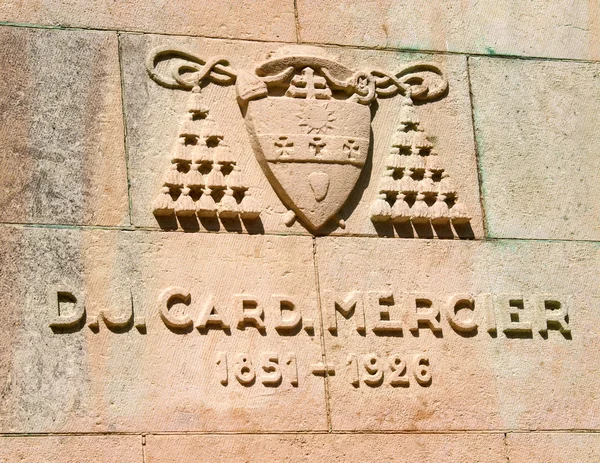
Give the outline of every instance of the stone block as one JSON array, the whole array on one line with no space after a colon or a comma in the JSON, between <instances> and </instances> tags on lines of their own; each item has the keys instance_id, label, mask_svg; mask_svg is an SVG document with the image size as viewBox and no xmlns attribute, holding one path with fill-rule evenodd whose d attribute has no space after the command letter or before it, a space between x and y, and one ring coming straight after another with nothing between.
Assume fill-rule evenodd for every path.
<instances>
[{"instance_id":1,"label":"stone block","mask_svg":"<svg viewBox=\"0 0 600 463\"><path fill-rule=\"evenodd\" d=\"M305 237L222 236L89 230L3 228L1 238L3 266L0 321L7 331L1 340L0 373L3 399L0 403L0 432L36 433L61 432L238 431L326 430L324 380L311 366L322 361L322 351L311 238Z\"/></svg>"},{"instance_id":2,"label":"stone block","mask_svg":"<svg viewBox=\"0 0 600 463\"><path fill-rule=\"evenodd\" d=\"M0 4L0 21L22 24L26 23L68 27L149 32L172 34L263 40L278 40L292 42L296 42L296 31L293 0L269 0L258 2L250 0L212 0L199 3L192 1L169 2L136 0L131 2L115 2L108 0L96 1L92 3L85 0L39 0L34 3L27 3L11 1Z\"/></svg>"},{"instance_id":3,"label":"stone block","mask_svg":"<svg viewBox=\"0 0 600 463\"><path fill-rule=\"evenodd\" d=\"M0 27L0 36L4 51L0 60L0 78L3 83L0 93L0 173L1 177L0 222L41 223L114 226L129 223L120 78L117 37L115 33L57 31L8 27Z\"/></svg>"},{"instance_id":4,"label":"stone block","mask_svg":"<svg viewBox=\"0 0 600 463\"><path fill-rule=\"evenodd\" d=\"M600 64L474 58L470 60L475 122L481 173L483 197L489 236L496 238L513 238L591 240L600 240L600 209L596 199L600 194L600 142L597 136L597 128L600 121L596 103L600 97Z\"/></svg>"},{"instance_id":5,"label":"stone block","mask_svg":"<svg viewBox=\"0 0 600 463\"><path fill-rule=\"evenodd\" d=\"M42 461L46 463L143 463L141 436L87 436L57 436L23 437L0 437L0 463L20 462L25 463L34 463Z\"/></svg>"},{"instance_id":6,"label":"stone block","mask_svg":"<svg viewBox=\"0 0 600 463\"><path fill-rule=\"evenodd\" d=\"M332 373L327 377L333 430L347 431L370 430L476 430L595 429L598 425L598 361L589 353L598 350L599 302L596 276L600 270L600 248L594 243L497 241L493 242L404 241L392 243L388 240L324 238L317 240L316 253L324 328L326 363Z\"/></svg>"},{"instance_id":7,"label":"stone block","mask_svg":"<svg viewBox=\"0 0 600 463\"><path fill-rule=\"evenodd\" d=\"M266 233L362 235L433 238L482 238L483 229L472 128L466 62L464 57L402 54L354 49L301 47L270 43L241 43L218 40L125 34L122 39L125 105L127 120L133 216L134 225L172 230ZM202 202L193 196L206 197L198 182L216 184L211 171L200 160L205 153L204 135L192 137L195 125L204 127L201 117L212 118L221 141L229 148L227 155L237 162L244 184L260 207L259 220L221 220L205 217L197 218L194 209ZM440 224L403 222L395 224L372 221L373 209L386 179L398 186L404 164L409 165L403 189L407 189L406 210L417 201L417 191L431 189L421 206L432 208L442 182L449 193L446 199L464 205L469 221L452 226L449 219ZM185 84L185 79L195 80L191 70L198 69L214 56L229 60L218 63L211 61L204 69L210 68L199 93L170 88L184 85L173 80L173 72L180 73L188 91L196 84ZM408 99L394 94L396 87L390 76L405 81L413 74L424 78L424 85L411 87L415 106L408 106ZM353 79L372 80L374 92L359 105L357 93L349 99L345 89ZM298 88L306 79L325 82L321 94L304 96ZM177 196L167 197L158 207L154 201L165 187L178 184ZM154 216L152 210L168 210L174 197L180 212ZM321 66L339 74L327 84ZM190 174L198 163L201 176L192 182ZM291 63L295 76L278 73ZM438 72L447 77L449 90L445 90ZM383 175L392 169L390 162L397 162L391 179ZM270 61L252 75L252 71L269 57ZM375 73L369 76L351 73L362 70ZM188 120L193 107L199 120ZM261 79L270 72L269 88ZM272 79L283 79L282 87L275 86ZM368 129L369 107L371 111L371 136ZM190 207L180 204L180 197L191 203ZM415 67L416 63L431 62L430 66ZM374 96L377 81L378 100L368 100ZM299 218L294 222L290 215L292 209ZM149 63L154 82L145 68ZM400 125L408 132L399 134ZM198 56L183 55L183 50ZM394 157L392 151L402 151Z\"/></svg>"},{"instance_id":8,"label":"stone block","mask_svg":"<svg viewBox=\"0 0 600 463\"><path fill-rule=\"evenodd\" d=\"M579 433L562 432L558 433L508 433L506 439L507 445L508 461L516 463L524 463L534 461L546 461L554 463L567 463L575 461L583 463L593 463L600 460L600 436L594 433Z\"/></svg>"},{"instance_id":9,"label":"stone block","mask_svg":"<svg viewBox=\"0 0 600 463\"><path fill-rule=\"evenodd\" d=\"M321 434L282 435L187 435L183 436L151 435L147 436L147 463L181 463L210 461L237 462L261 462L269 460L282 461L290 463L312 461L341 461L361 463L376 461L417 461L425 463L432 463L442 461L449 463L466 463L475 462L498 463L505 462L502 434L465 434L461 435L439 434L406 434L400 435L388 434L384 435L370 434L351 435Z\"/></svg>"},{"instance_id":10,"label":"stone block","mask_svg":"<svg viewBox=\"0 0 600 463\"><path fill-rule=\"evenodd\" d=\"M515 3L509 0L468 2L457 0L433 3L426 0L388 0L372 2L334 1L322 1L317 7L312 0L298 0L299 35L302 42L321 43L449 52L510 55L597 60L600 56L597 44L600 30L600 8L596 2L578 2L574 4L567 0L549 2L542 0Z\"/></svg>"}]
</instances>

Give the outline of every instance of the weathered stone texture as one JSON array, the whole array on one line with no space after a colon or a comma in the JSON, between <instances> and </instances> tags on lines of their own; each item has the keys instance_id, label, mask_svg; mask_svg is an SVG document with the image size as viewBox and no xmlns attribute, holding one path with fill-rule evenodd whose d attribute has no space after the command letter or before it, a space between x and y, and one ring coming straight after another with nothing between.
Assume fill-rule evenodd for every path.
<instances>
[{"instance_id":1,"label":"weathered stone texture","mask_svg":"<svg viewBox=\"0 0 600 463\"><path fill-rule=\"evenodd\" d=\"M398 430L593 429L598 426L598 362L590 353L596 350L599 324L597 275L600 270L600 250L597 244L546 243L501 241L493 243L460 242L392 242L367 238L350 240L328 238L317 241L317 259L327 363L336 367L336 375L328 377L333 430ZM547 325L545 318L559 304L539 305L540 300L558 301L563 309L570 304L568 316L571 334L561 333L556 325ZM458 310L458 319L478 326L459 331L450 325L449 315L454 318L453 294L462 298L475 297L475 310ZM356 291L354 300L363 301L365 317L356 309L347 320L337 312L337 331L330 320L335 301L348 311L350 294ZM397 382L396 388L390 382L396 379L390 367L395 353L407 364L407 371ZM423 369L416 364L419 354L429 359L430 381L416 378ZM358 365L351 362L351 355L355 355Z\"/></svg>"},{"instance_id":2,"label":"weathered stone texture","mask_svg":"<svg viewBox=\"0 0 600 463\"><path fill-rule=\"evenodd\" d=\"M112 226L128 223L128 206L117 38L115 33L54 31L1 27L0 38L4 50L0 59L0 78L3 82L0 92L0 222L104 225Z\"/></svg>"},{"instance_id":3,"label":"weathered stone texture","mask_svg":"<svg viewBox=\"0 0 600 463\"><path fill-rule=\"evenodd\" d=\"M600 7L595 0L574 2L566 0L554 1L537 0L521 2L485 0L476 2L455 1L433 2L425 0L393 0L358 2L347 0L323 1L316 4L311 0L298 0L299 38L305 42L407 49L476 53L586 59L599 59L600 19Z\"/></svg>"},{"instance_id":4,"label":"weathered stone texture","mask_svg":"<svg viewBox=\"0 0 600 463\"><path fill-rule=\"evenodd\" d=\"M518 238L600 240L599 205L595 198L600 195L600 142L598 136L599 114L596 107L600 97L600 65L567 62L529 61L500 59L470 58L475 123L482 182L482 188L489 236L496 238Z\"/></svg>"},{"instance_id":5,"label":"weathered stone texture","mask_svg":"<svg viewBox=\"0 0 600 463\"><path fill-rule=\"evenodd\" d=\"M10 332L3 338L0 368L0 432L100 432L115 431L326 430L324 378L310 374L310 366L322 357L311 239L302 237L248 237L102 231L3 228L1 248L11 250L9 274L3 276L0 321ZM70 291L86 308L86 317L70 329L51 329L49 325L61 311L73 314L72 304L57 305L57 291ZM159 311L169 302L159 296L170 287L180 287L179 292L190 296L172 300L171 318L190 317L193 323L179 328L166 326ZM263 310L264 329L259 331L251 322L240 324L243 299L248 310ZM215 310L230 327L224 331L214 324L198 330L203 315L209 315L213 306L208 307L211 295ZM278 356L282 378L278 384L268 383L267 357ZM252 362L256 375L255 381L237 381L249 377L236 366L242 353ZM275 327L294 318L293 308L302 312L302 324L288 329ZM223 386L223 365L217 366L220 351L228 358L229 383ZM296 355L296 362L287 363L291 352ZM101 310L105 315L93 326ZM120 317L124 318L123 326L116 325Z\"/></svg>"},{"instance_id":6,"label":"weathered stone texture","mask_svg":"<svg viewBox=\"0 0 600 463\"><path fill-rule=\"evenodd\" d=\"M508 460L512 463L525 463L537 461L560 463L578 462L583 463L594 463L600 460L600 435L593 433L575 433L562 432L558 433L507 433L507 448Z\"/></svg>"},{"instance_id":7,"label":"weathered stone texture","mask_svg":"<svg viewBox=\"0 0 600 463\"><path fill-rule=\"evenodd\" d=\"M69 27L150 32L169 34L182 34L247 39L296 41L296 33L293 4L293 0L270 0L257 2L250 0L222 0L173 2L136 0L125 2L115 2L108 0L90 2L86 0L39 0L24 2L17 0L9 0L0 4L0 21L23 24L24 23Z\"/></svg>"},{"instance_id":8,"label":"weathered stone texture","mask_svg":"<svg viewBox=\"0 0 600 463\"><path fill-rule=\"evenodd\" d=\"M43 437L0 437L0 463L35 463L39 462L50 463L143 463L141 436L45 436Z\"/></svg>"},{"instance_id":9,"label":"weathered stone texture","mask_svg":"<svg viewBox=\"0 0 600 463\"><path fill-rule=\"evenodd\" d=\"M339 461L361 463L376 461L417 461L425 463L443 462L448 463L468 463L475 462L498 463L505 462L502 434L492 434L480 435L476 434L456 435L433 434L417 435L375 435L371 434L351 435L317 435L299 434L297 435L275 435L167 436L147 435L147 463L180 463L214 461L249 463L253 462L274 461L290 463L312 461Z\"/></svg>"},{"instance_id":10,"label":"weathered stone texture","mask_svg":"<svg viewBox=\"0 0 600 463\"><path fill-rule=\"evenodd\" d=\"M207 39L175 38L126 34L122 38L125 108L126 112L131 181L133 223L138 226L195 231L246 231L250 233L307 233L305 228L297 222L290 227L283 223L287 209L276 194L256 160L238 103L234 86L208 85L201 90L211 115L220 126L253 196L263 208L259 226L247 226L246 222L230 225L191 218L177 222L174 216L167 220L153 216L152 204L168 171L189 92L167 89L158 85L149 78L145 70L145 61L151 50L159 45L192 52L206 60L214 56L227 57L235 71L250 71L269 56L283 55L282 44L241 43ZM284 49L289 55L294 50L298 53L325 54L356 70L382 69L392 74L415 62L431 62L440 67L449 81L448 95L436 101L416 106L416 112L421 121L421 126L433 141L440 166L446 169L472 219L469 223L455 230L449 227L415 226L405 224L395 227L390 224L373 224L370 218L370 209L377 196L391 148L392 141L401 116L401 97L378 100L371 123L372 133L371 151L356 186L340 211L340 216L346 221L344 230L332 222L318 232L345 235L353 234L428 238L439 237L483 238L482 214L480 205L465 57L416 55L351 49L328 48L323 50L288 46ZM302 122L298 111L288 115L274 111L271 117L276 119L287 117L298 123ZM341 125L339 118L331 125Z\"/></svg>"}]
</instances>

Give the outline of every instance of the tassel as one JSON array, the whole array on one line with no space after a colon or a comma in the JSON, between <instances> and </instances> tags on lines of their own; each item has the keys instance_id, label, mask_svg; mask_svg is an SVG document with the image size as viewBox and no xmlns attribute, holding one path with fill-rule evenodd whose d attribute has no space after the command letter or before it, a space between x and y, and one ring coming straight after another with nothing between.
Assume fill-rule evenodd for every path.
<instances>
[{"instance_id":1,"label":"tassel","mask_svg":"<svg viewBox=\"0 0 600 463\"><path fill-rule=\"evenodd\" d=\"M430 217L428 205L424 201L424 195L420 193L417 196L416 200L411 209L411 221L414 223L424 223L428 222Z\"/></svg>"},{"instance_id":2,"label":"tassel","mask_svg":"<svg viewBox=\"0 0 600 463\"><path fill-rule=\"evenodd\" d=\"M212 141L216 143L224 138L224 134L213 119L208 117L202 121L201 137L208 141Z\"/></svg>"},{"instance_id":3,"label":"tassel","mask_svg":"<svg viewBox=\"0 0 600 463\"><path fill-rule=\"evenodd\" d=\"M226 186L225 179L221 171L221 166L218 164L213 164L212 170L207 177L206 184L209 188L214 189L224 189Z\"/></svg>"},{"instance_id":4,"label":"tassel","mask_svg":"<svg viewBox=\"0 0 600 463\"><path fill-rule=\"evenodd\" d=\"M170 195L170 188L165 186L161 188L161 192L155 199L153 203L153 211L154 215L159 216L167 216L173 214L175 207L175 203L172 199Z\"/></svg>"},{"instance_id":5,"label":"tassel","mask_svg":"<svg viewBox=\"0 0 600 463\"><path fill-rule=\"evenodd\" d=\"M429 149L433 148L433 144L429 141L425 132L421 131L416 131L418 132L414 132L413 143L413 147L420 149Z\"/></svg>"},{"instance_id":6,"label":"tassel","mask_svg":"<svg viewBox=\"0 0 600 463\"><path fill-rule=\"evenodd\" d=\"M237 217L239 212L237 203L233 195L233 191L231 189L227 189L219 204L219 216L222 218L229 219Z\"/></svg>"},{"instance_id":7,"label":"tassel","mask_svg":"<svg viewBox=\"0 0 600 463\"><path fill-rule=\"evenodd\" d=\"M448 223L450 219L450 214L448 206L445 200L446 198L444 194L439 194L435 203L431 207L430 212L431 218L431 222L435 224L441 224Z\"/></svg>"},{"instance_id":8,"label":"tassel","mask_svg":"<svg viewBox=\"0 0 600 463\"><path fill-rule=\"evenodd\" d=\"M200 87L195 86L192 90L187 102L186 110L191 113L202 119L203 119L207 116L209 112L209 108L205 104L202 96Z\"/></svg>"},{"instance_id":9,"label":"tassel","mask_svg":"<svg viewBox=\"0 0 600 463\"><path fill-rule=\"evenodd\" d=\"M386 167L389 169L395 169L400 168L402 167L401 156L396 152L391 152L388 157L386 163Z\"/></svg>"},{"instance_id":10,"label":"tassel","mask_svg":"<svg viewBox=\"0 0 600 463\"><path fill-rule=\"evenodd\" d=\"M427 195L433 195L437 193L437 189L432 179L432 173L430 170L426 170L423 179L418 182L418 192Z\"/></svg>"},{"instance_id":11,"label":"tassel","mask_svg":"<svg viewBox=\"0 0 600 463\"><path fill-rule=\"evenodd\" d=\"M383 177L380 182L379 189L379 193L388 193L393 194L397 192L397 186L396 182L393 177L393 170L387 169Z\"/></svg>"},{"instance_id":12,"label":"tassel","mask_svg":"<svg viewBox=\"0 0 600 463\"><path fill-rule=\"evenodd\" d=\"M237 165L233 165L233 169L230 173L226 178L227 187L233 190L243 190L247 189L242 182L241 170Z\"/></svg>"},{"instance_id":13,"label":"tassel","mask_svg":"<svg viewBox=\"0 0 600 463\"><path fill-rule=\"evenodd\" d=\"M397 197L395 202L391 209L391 221L394 223L402 223L410 221L410 208L406 202L404 194L400 193Z\"/></svg>"},{"instance_id":14,"label":"tassel","mask_svg":"<svg viewBox=\"0 0 600 463\"><path fill-rule=\"evenodd\" d=\"M455 188L450 179L447 171L443 171L442 174L438 189L440 193L445 195L452 194L456 194Z\"/></svg>"},{"instance_id":15,"label":"tassel","mask_svg":"<svg viewBox=\"0 0 600 463\"><path fill-rule=\"evenodd\" d=\"M398 130L394 135L392 145L393 147L404 148L412 148L413 137L412 132L408 133L403 131Z\"/></svg>"},{"instance_id":16,"label":"tassel","mask_svg":"<svg viewBox=\"0 0 600 463\"><path fill-rule=\"evenodd\" d=\"M416 113L412 100L408 99L404 101L401 107L400 114L400 123L407 125L419 125L420 121Z\"/></svg>"},{"instance_id":17,"label":"tassel","mask_svg":"<svg viewBox=\"0 0 600 463\"><path fill-rule=\"evenodd\" d=\"M458 198L456 198L456 202L450 211L451 215L452 222L455 224L463 224L468 223L471 219L468 213L468 211L465 205L461 203L458 203Z\"/></svg>"},{"instance_id":18,"label":"tassel","mask_svg":"<svg viewBox=\"0 0 600 463\"><path fill-rule=\"evenodd\" d=\"M192 152L192 158L194 163L200 164L204 163L211 162L213 157L212 150L206 146L204 142L197 144L194 148Z\"/></svg>"},{"instance_id":19,"label":"tassel","mask_svg":"<svg viewBox=\"0 0 600 463\"><path fill-rule=\"evenodd\" d=\"M386 199L386 194L379 194L377 198L372 205L370 209L370 217L373 222L384 222L388 221L391 217L391 208L389 204Z\"/></svg>"},{"instance_id":20,"label":"tassel","mask_svg":"<svg viewBox=\"0 0 600 463\"><path fill-rule=\"evenodd\" d=\"M199 164L192 164L188 173L184 175L184 179L186 187L194 187L196 188L204 186L204 182L202 174L199 171Z\"/></svg>"},{"instance_id":21,"label":"tassel","mask_svg":"<svg viewBox=\"0 0 600 463\"><path fill-rule=\"evenodd\" d=\"M406 195L409 194L417 194L417 182L411 177L411 173L409 169L403 169L403 176L399 180L397 185L400 192Z\"/></svg>"},{"instance_id":22,"label":"tassel","mask_svg":"<svg viewBox=\"0 0 600 463\"><path fill-rule=\"evenodd\" d=\"M422 156L413 153L413 154L404 157L403 162L406 167L414 170L417 169L423 169L425 168L425 164Z\"/></svg>"},{"instance_id":23,"label":"tassel","mask_svg":"<svg viewBox=\"0 0 600 463\"><path fill-rule=\"evenodd\" d=\"M180 137L193 138L197 139L201 133L201 129L199 121L194 121L191 114L188 114L185 118L181 124L178 132Z\"/></svg>"},{"instance_id":24,"label":"tassel","mask_svg":"<svg viewBox=\"0 0 600 463\"><path fill-rule=\"evenodd\" d=\"M247 191L244 196L240 204L240 215L242 219L255 220L260 216L261 211L255 198L251 196L249 191Z\"/></svg>"},{"instance_id":25,"label":"tassel","mask_svg":"<svg viewBox=\"0 0 600 463\"><path fill-rule=\"evenodd\" d=\"M168 171L166 172L163 183L165 186L174 187L182 187L183 185L182 177L178 169L178 164L171 164Z\"/></svg>"},{"instance_id":26,"label":"tassel","mask_svg":"<svg viewBox=\"0 0 600 463\"><path fill-rule=\"evenodd\" d=\"M174 151L172 158L172 162L184 162L188 163L192 161L191 152L193 150L193 146L185 145L185 139L180 137L177 141L175 146Z\"/></svg>"},{"instance_id":27,"label":"tassel","mask_svg":"<svg viewBox=\"0 0 600 463\"><path fill-rule=\"evenodd\" d=\"M193 199L189 196L190 190L189 188L183 188L181 194L175 203L175 213L179 216L190 216L194 215L196 211Z\"/></svg>"},{"instance_id":28,"label":"tassel","mask_svg":"<svg viewBox=\"0 0 600 463\"><path fill-rule=\"evenodd\" d=\"M435 151L431 151L429 156L427 156L425 160L425 164L426 168L431 170L434 171L443 171L443 168L441 163L439 159L439 157Z\"/></svg>"},{"instance_id":29,"label":"tassel","mask_svg":"<svg viewBox=\"0 0 600 463\"><path fill-rule=\"evenodd\" d=\"M214 162L221 164L232 164L236 162L233 158L228 146L221 141L218 146L214 150Z\"/></svg>"},{"instance_id":30,"label":"tassel","mask_svg":"<svg viewBox=\"0 0 600 463\"><path fill-rule=\"evenodd\" d=\"M217 207L212 195L211 189L206 188L202 190L202 195L196 203L196 214L200 217L216 217L217 211Z\"/></svg>"}]
</instances>

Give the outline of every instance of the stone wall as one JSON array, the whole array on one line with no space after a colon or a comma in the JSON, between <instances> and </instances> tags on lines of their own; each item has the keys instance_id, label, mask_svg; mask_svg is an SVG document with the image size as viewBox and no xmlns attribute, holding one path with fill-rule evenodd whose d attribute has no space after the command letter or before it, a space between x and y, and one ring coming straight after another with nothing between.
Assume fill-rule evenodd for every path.
<instances>
[{"instance_id":1,"label":"stone wall","mask_svg":"<svg viewBox=\"0 0 600 463\"><path fill-rule=\"evenodd\" d=\"M596 1L351 1L277 0L161 1L10 0L0 3L0 322L0 462L392 461L455 462L600 462L600 201L600 4Z\"/></svg>"}]
</instances>

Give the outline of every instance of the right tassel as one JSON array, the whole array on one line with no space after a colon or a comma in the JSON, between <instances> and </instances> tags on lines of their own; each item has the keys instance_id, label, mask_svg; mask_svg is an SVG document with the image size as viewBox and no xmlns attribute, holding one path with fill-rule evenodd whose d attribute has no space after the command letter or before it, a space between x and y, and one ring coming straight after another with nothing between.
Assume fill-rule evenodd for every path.
<instances>
[{"instance_id":1,"label":"right tassel","mask_svg":"<svg viewBox=\"0 0 600 463\"><path fill-rule=\"evenodd\" d=\"M431 219L432 224L443 224L448 223L450 219L450 215L448 206L445 200L447 198L442 194L438 194L436 201L432 206L430 211Z\"/></svg>"},{"instance_id":2,"label":"right tassel","mask_svg":"<svg viewBox=\"0 0 600 463\"><path fill-rule=\"evenodd\" d=\"M391 208L389 204L386 199L386 194L379 194L377 198L372 205L370 209L370 216L372 221L377 222L384 222L388 221L391 217Z\"/></svg>"},{"instance_id":3,"label":"right tassel","mask_svg":"<svg viewBox=\"0 0 600 463\"><path fill-rule=\"evenodd\" d=\"M240 217L243 219L253 220L257 219L260 215L261 211L257 201L254 197L250 195L250 191L246 191L242 200L239 206L240 212Z\"/></svg>"}]
</instances>

